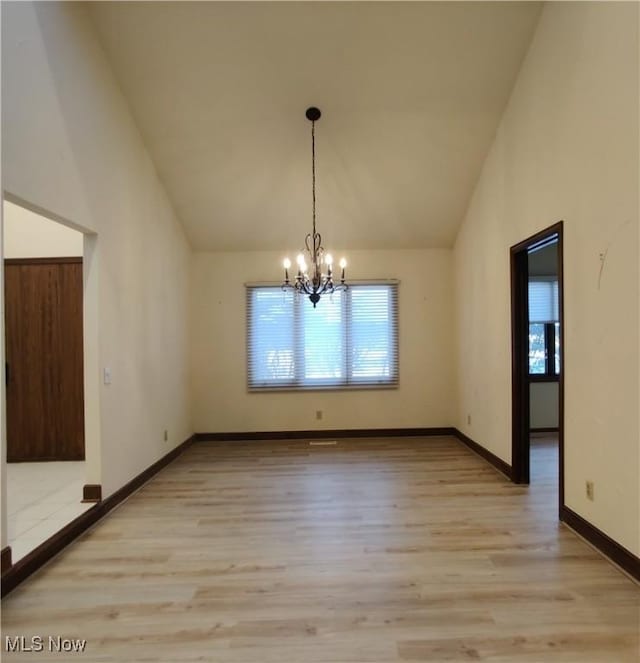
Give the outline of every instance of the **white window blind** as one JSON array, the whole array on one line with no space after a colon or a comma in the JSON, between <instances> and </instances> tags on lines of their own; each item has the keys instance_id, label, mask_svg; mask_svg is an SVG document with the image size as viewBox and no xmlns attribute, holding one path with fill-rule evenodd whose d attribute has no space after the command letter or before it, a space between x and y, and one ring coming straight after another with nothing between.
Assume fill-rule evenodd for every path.
<instances>
[{"instance_id":1,"label":"white window blind","mask_svg":"<svg viewBox=\"0 0 640 663\"><path fill-rule=\"evenodd\" d=\"M529 308L529 323L548 323L559 321L558 290L558 281L554 279L530 279L528 288Z\"/></svg>"},{"instance_id":2,"label":"white window blind","mask_svg":"<svg viewBox=\"0 0 640 663\"><path fill-rule=\"evenodd\" d=\"M307 297L295 294L290 290L284 291L278 286L247 286L247 340L248 386L250 390L272 389L339 388L363 386L371 387L398 386L398 348L397 283L351 285L347 290L322 296L315 310Z\"/></svg>"}]
</instances>

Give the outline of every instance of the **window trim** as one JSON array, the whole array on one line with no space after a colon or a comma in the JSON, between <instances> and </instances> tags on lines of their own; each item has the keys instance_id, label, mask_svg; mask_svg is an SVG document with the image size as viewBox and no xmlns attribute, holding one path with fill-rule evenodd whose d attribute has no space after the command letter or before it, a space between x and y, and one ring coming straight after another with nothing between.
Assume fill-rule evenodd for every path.
<instances>
[{"instance_id":1,"label":"window trim","mask_svg":"<svg viewBox=\"0 0 640 663\"><path fill-rule=\"evenodd\" d=\"M548 383L559 382L559 374L552 375L542 374L529 374L529 379L528 377L529 382L542 383Z\"/></svg>"},{"instance_id":2,"label":"window trim","mask_svg":"<svg viewBox=\"0 0 640 663\"><path fill-rule=\"evenodd\" d=\"M249 308L249 301L251 290L259 288L282 288L282 282L269 282L265 281L244 283L245 289L246 387L248 393L297 392L322 391L344 391L398 389L400 377L400 331L399 312L400 280L394 279L371 279L367 280L351 280L348 285L348 289L359 286L395 286L394 304L395 328L395 358L396 367L394 380L376 383L362 383L356 382L345 384L282 385L252 386L250 379L251 355L251 324ZM348 313L346 318L350 321L351 307L351 296L345 299L345 309ZM351 331L351 324L345 324L343 332L346 340L350 339ZM299 316L299 307L294 305L294 317ZM301 344L294 342L294 352L298 352ZM348 364L348 351L344 352L344 362ZM294 319L294 330L298 331L298 321ZM307 297L294 292L294 297ZM351 347L346 343L345 348Z\"/></svg>"}]
</instances>

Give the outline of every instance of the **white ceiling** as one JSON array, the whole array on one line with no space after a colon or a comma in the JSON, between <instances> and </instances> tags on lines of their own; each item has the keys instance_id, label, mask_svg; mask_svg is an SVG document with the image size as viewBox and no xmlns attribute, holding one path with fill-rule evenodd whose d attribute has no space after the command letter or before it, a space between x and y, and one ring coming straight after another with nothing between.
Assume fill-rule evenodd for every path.
<instances>
[{"instance_id":1,"label":"white ceiling","mask_svg":"<svg viewBox=\"0 0 640 663\"><path fill-rule=\"evenodd\" d=\"M538 2L92 2L91 15L162 180L194 248L204 250L298 249L311 224L310 124L303 114L308 106L317 105L324 114L316 126L318 194L318 227L329 249L451 247L535 27L541 6Z\"/></svg>"}]
</instances>

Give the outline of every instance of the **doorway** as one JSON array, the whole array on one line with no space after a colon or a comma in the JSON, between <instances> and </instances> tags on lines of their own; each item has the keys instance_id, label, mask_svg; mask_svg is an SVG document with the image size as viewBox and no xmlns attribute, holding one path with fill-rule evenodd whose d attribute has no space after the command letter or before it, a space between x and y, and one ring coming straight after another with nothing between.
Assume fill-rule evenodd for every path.
<instances>
[{"instance_id":1,"label":"doorway","mask_svg":"<svg viewBox=\"0 0 640 663\"><path fill-rule=\"evenodd\" d=\"M12 560L15 563L91 506L82 502L86 473L85 453L84 282L83 272L84 238L82 233L6 199L3 203L4 231L5 376L7 452L7 531Z\"/></svg>"},{"instance_id":2,"label":"doorway","mask_svg":"<svg viewBox=\"0 0 640 663\"><path fill-rule=\"evenodd\" d=\"M515 483L529 484L531 479L532 438L536 454L548 463L557 460L558 494L560 508L564 502L564 346L563 295L563 224L560 222L511 247L512 342L512 478ZM557 457L554 446L557 438Z\"/></svg>"}]
</instances>

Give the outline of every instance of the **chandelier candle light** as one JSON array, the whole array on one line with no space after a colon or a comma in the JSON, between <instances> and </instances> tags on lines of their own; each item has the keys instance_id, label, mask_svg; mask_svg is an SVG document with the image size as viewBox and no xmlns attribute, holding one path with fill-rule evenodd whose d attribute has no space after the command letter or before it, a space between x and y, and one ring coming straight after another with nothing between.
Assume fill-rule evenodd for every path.
<instances>
[{"instance_id":1,"label":"chandelier candle light","mask_svg":"<svg viewBox=\"0 0 640 663\"><path fill-rule=\"evenodd\" d=\"M289 273L292 264L288 257L284 259L285 280L282 286L283 290L287 288L292 288L299 294L307 295L315 308L322 295L346 289L345 276L346 261L343 257L340 261L341 274L340 283L336 285L333 280L333 257L324 251L321 236L316 230L316 186L315 163L315 122L322 116L319 108L311 107L306 110L306 118L312 122L312 197L313 204L312 211L312 232L305 237L305 250L297 256L297 274L294 281L290 282Z\"/></svg>"}]
</instances>

